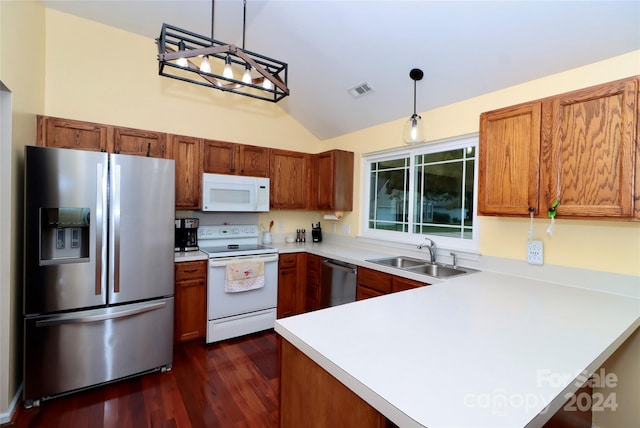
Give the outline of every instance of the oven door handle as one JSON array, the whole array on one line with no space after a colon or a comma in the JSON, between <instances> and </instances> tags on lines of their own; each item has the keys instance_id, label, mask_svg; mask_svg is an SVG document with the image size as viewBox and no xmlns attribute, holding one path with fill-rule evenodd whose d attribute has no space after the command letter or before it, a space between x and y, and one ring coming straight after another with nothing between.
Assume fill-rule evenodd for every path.
<instances>
[{"instance_id":1,"label":"oven door handle","mask_svg":"<svg viewBox=\"0 0 640 428\"><path fill-rule=\"evenodd\" d=\"M274 262L278 261L278 254L269 254L267 255L257 255L237 256L229 257L213 258L209 259L209 267L223 267L230 263L244 261L261 261L265 263Z\"/></svg>"}]
</instances>

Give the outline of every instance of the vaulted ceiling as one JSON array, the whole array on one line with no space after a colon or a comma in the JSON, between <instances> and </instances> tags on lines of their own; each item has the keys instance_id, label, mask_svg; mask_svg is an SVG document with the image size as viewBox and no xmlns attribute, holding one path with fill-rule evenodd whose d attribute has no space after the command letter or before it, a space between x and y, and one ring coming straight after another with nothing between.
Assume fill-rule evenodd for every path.
<instances>
[{"instance_id":1,"label":"vaulted ceiling","mask_svg":"<svg viewBox=\"0 0 640 428\"><path fill-rule=\"evenodd\" d=\"M413 109L413 82L409 77L410 68L422 68L425 77L417 83L417 110L423 111L640 49L640 1L495 1L269 0L246 0L246 49L289 63L289 96L277 104L319 138L327 139L377 124L410 116ZM164 22L204 35L211 35L212 2L208 0L44 0L48 7L156 39ZM215 2L214 39L242 46L243 0L219 0ZM353 97L348 90L365 82L374 90L360 97ZM147 55L155 60L157 51L151 44Z\"/></svg>"}]
</instances>

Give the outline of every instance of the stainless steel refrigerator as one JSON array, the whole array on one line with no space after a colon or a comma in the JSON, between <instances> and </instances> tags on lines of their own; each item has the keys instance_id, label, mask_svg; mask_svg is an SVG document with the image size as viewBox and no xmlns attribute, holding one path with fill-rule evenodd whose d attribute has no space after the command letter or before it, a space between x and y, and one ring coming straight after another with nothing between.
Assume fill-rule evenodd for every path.
<instances>
[{"instance_id":1,"label":"stainless steel refrigerator","mask_svg":"<svg viewBox=\"0 0 640 428\"><path fill-rule=\"evenodd\" d=\"M27 146L25 150L24 363L24 402L28 407L50 397L153 370L171 369L172 360L174 272L175 164L173 160L75 150Z\"/></svg>"}]
</instances>

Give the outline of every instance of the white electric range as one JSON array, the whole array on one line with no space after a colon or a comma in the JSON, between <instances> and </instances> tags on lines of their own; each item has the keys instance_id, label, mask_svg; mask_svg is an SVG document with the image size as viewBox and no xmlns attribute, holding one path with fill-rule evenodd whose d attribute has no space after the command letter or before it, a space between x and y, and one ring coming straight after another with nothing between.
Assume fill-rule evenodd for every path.
<instances>
[{"instance_id":1,"label":"white electric range","mask_svg":"<svg viewBox=\"0 0 640 428\"><path fill-rule=\"evenodd\" d=\"M200 249L208 255L207 304L207 317L206 342L211 343L268 329L273 328L276 317L278 282L278 250L259 243L260 232L257 225L205 225L198 228L198 242ZM264 266L264 286L239 292L230 292L224 284L227 279L227 266L239 262L256 262Z\"/></svg>"}]
</instances>

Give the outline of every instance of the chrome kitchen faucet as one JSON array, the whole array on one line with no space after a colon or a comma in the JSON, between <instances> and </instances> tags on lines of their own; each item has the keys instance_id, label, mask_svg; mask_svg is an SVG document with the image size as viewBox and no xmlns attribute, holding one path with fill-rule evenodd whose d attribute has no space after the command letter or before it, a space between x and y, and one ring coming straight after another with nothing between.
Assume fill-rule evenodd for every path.
<instances>
[{"instance_id":1,"label":"chrome kitchen faucet","mask_svg":"<svg viewBox=\"0 0 640 428\"><path fill-rule=\"evenodd\" d=\"M435 251L436 247L436 244L432 239L425 237L425 240L428 241L428 244L423 243L423 244L418 245L418 249L426 248L429 250L430 256L430 262L435 264L436 262L436 255Z\"/></svg>"}]
</instances>

